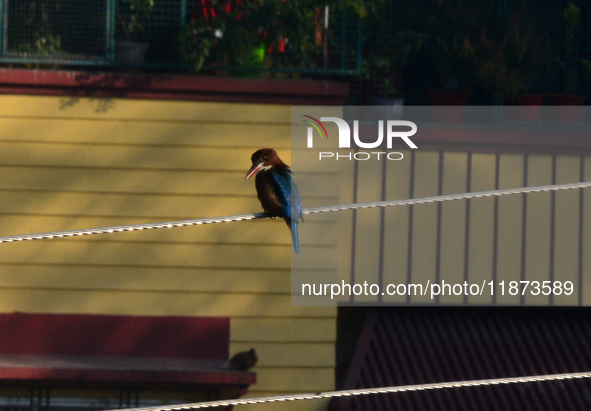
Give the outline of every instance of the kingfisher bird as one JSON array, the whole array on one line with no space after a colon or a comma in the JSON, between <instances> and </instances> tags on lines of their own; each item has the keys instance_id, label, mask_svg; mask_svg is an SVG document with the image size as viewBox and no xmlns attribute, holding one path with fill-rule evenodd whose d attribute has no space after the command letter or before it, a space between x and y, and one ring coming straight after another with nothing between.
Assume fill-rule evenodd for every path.
<instances>
[{"instance_id":1,"label":"kingfisher bird","mask_svg":"<svg viewBox=\"0 0 591 411\"><path fill-rule=\"evenodd\" d=\"M251 157L252 165L246 176L246 180L256 174L255 183L258 198L265 212L272 217L279 217L283 218L290 229L291 233L292 241L295 253L300 254L300 249L298 227L299 220L303 220L301 199L298 188L293 180L290 167L285 164L279 157L274 149L268 148L257 150Z\"/></svg>"}]
</instances>

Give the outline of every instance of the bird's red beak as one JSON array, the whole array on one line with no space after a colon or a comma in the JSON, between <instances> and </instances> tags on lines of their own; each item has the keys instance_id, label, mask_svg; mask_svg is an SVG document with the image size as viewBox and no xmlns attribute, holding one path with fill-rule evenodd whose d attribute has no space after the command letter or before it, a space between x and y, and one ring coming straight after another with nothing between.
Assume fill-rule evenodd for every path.
<instances>
[{"instance_id":1,"label":"bird's red beak","mask_svg":"<svg viewBox=\"0 0 591 411\"><path fill-rule=\"evenodd\" d=\"M245 178L246 179L248 179L258 172L263 166L264 163L260 162L261 163L256 163L252 165Z\"/></svg>"}]
</instances>

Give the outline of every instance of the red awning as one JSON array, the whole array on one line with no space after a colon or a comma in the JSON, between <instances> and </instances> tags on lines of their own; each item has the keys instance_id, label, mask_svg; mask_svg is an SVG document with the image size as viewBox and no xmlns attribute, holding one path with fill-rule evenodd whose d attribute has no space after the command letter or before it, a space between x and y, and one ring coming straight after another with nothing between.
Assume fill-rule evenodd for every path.
<instances>
[{"instance_id":1,"label":"red awning","mask_svg":"<svg viewBox=\"0 0 591 411\"><path fill-rule=\"evenodd\" d=\"M107 356L85 356L0 354L0 380L84 382L151 384L225 385L250 385L256 383L256 374L252 372L231 371L225 368L227 361L199 359L117 357Z\"/></svg>"},{"instance_id":2,"label":"red awning","mask_svg":"<svg viewBox=\"0 0 591 411\"><path fill-rule=\"evenodd\" d=\"M233 371L228 369L230 320L224 317L165 317L56 314L35 314L14 313L0 315L0 380L120 383L144 384L231 385L244 387L256 383L256 373Z\"/></svg>"}]
</instances>

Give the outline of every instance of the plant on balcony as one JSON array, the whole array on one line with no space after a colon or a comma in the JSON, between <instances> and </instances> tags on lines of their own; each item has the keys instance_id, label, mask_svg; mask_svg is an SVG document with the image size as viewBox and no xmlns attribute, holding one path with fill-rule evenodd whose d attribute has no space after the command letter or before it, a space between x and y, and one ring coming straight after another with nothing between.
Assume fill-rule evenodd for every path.
<instances>
[{"instance_id":1,"label":"plant on balcony","mask_svg":"<svg viewBox=\"0 0 591 411\"><path fill-rule=\"evenodd\" d=\"M394 3L387 0L379 0L374 2L364 2L361 7L353 7L353 13L361 19L364 27L363 34L363 42L364 46L362 51L360 71L353 84L352 91L352 99L358 104L366 104L383 105L398 104L403 93L402 85L409 58L424 48L427 33L426 28L429 22L422 14L427 5L409 0L401 0Z\"/></svg>"},{"instance_id":2,"label":"plant on balcony","mask_svg":"<svg viewBox=\"0 0 591 411\"><path fill-rule=\"evenodd\" d=\"M148 43L138 42L140 35L143 31L145 22L149 18L154 7L154 0L118 0L117 5L117 20L119 23L119 29L118 41L115 45L115 60L120 63L129 64L139 64L143 62L149 45Z\"/></svg>"},{"instance_id":3,"label":"plant on balcony","mask_svg":"<svg viewBox=\"0 0 591 411\"><path fill-rule=\"evenodd\" d=\"M210 10L195 15L180 35L180 51L186 62L192 66L194 71L198 71L205 65L230 68L242 68L248 70L259 70L262 66L269 69L300 68L313 68L322 65L322 45L315 36L317 29L317 12L324 9L327 2L318 0L288 0L284 1L244 0L236 5L214 0ZM333 3L340 4L342 0L328 2L330 7Z\"/></svg>"},{"instance_id":4,"label":"plant on balcony","mask_svg":"<svg viewBox=\"0 0 591 411\"><path fill-rule=\"evenodd\" d=\"M52 34L46 30L41 29L34 34L32 42L24 42L19 45L18 50L28 56L39 57L46 57L50 59L49 61L57 59L61 55L67 54L62 48L61 41L61 37ZM23 66L30 68L39 69L43 64L32 64L28 63ZM53 69L57 69L59 65L50 63L49 66Z\"/></svg>"},{"instance_id":5,"label":"plant on balcony","mask_svg":"<svg viewBox=\"0 0 591 411\"><path fill-rule=\"evenodd\" d=\"M550 59L550 54L532 24L524 19L525 3L523 3L517 8L509 11L504 15L494 31L484 27L476 49L475 60L477 70L476 75L476 84L483 90L489 93L497 100L502 96L509 99L513 99L519 95L527 92Z\"/></svg>"},{"instance_id":6,"label":"plant on balcony","mask_svg":"<svg viewBox=\"0 0 591 411\"><path fill-rule=\"evenodd\" d=\"M119 26L124 35L124 40L131 42L138 41L140 35L144 29L145 21L149 18L154 6L154 0L119 0L117 4L117 19L119 23Z\"/></svg>"},{"instance_id":7,"label":"plant on balcony","mask_svg":"<svg viewBox=\"0 0 591 411\"><path fill-rule=\"evenodd\" d=\"M10 13L7 12L8 31L7 47L10 52L16 51L21 55L28 57L39 58L47 58L49 62L53 58L57 58L61 55L65 54L62 44L62 36L55 33L61 33L56 23L56 18L59 14L59 11L63 5L61 1L49 2L43 2L28 0L18 4L19 7L11 7Z\"/></svg>"},{"instance_id":8,"label":"plant on balcony","mask_svg":"<svg viewBox=\"0 0 591 411\"><path fill-rule=\"evenodd\" d=\"M475 45L479 40L482 23L490 13L490 1L480 2L473 2L469 0L453 0L437 3L432 12L434 22L430 28L430 36L429 43L434 62L433 66L437 75L437 83L433 84L437 89L471 92L475 85L476 71L474 58L476 54Z\"/></svg>"},{"instance_id":9,"label":"plant on balcony","mask_svg":"<svg viewBox=\"0 0 591 411\"><path fill-rule=\"evenodd\" d=\"M180 49L185 61L191 65L195 71L199 71L206 62L214 66L225 68L249 67L256 68L260 66L264 57L264 44L262 35L248 23L249 18L244 18L237 12L228 11L210 19L202 18L195 18L182 32L180 38ZM261 56L260 49L263 49L263 56Z\"/></svg>"},{"instance_id":10,"label":"plant on balcony","mask_svg":"<svg viewBox=\"0 0 591 411\"><path fill-rule=\"evenodd\" d=\"M46 30L40 30L35 33L32 42L23 42L18 48L19 51L31 54L47 56L51 55L54 56L63 52L61 44L61 37L52 34Z\"/></svg>"},{"instance_id":11,"label":"plant on balcony","mask_svg":"<svg viewBox=\"0 0 591 411\"><path fill-rule=\"evenodd\" d=\"M409 57L412 53L416 53L422 48L425 38L424 34L418 30L409 29L399 31L391 37L387 37L387 40L381 40L364 56L361 68L360 77L365 82L373 82L376 86L376 96L383 100L402 95L402 91L400 87L401 78Z\"/></svg>"},{"instance_id":12,"label":"plant on balcony","mask_svg":"<svg viewBox=\"0 0 591 411\"><path fill-rule=\"evenodd\" d=\"M511 98L527 91L540 73L548 60L550 55L532 23L525 19L525 2L503 12L498 10L496 1L487 1L475 2L468 0L454 0L438 17L434 33L435 47L434 52L437 71L440 77L440 84L443 88L468 91L476 90L491 97L493 101L498 101L503 96Z\"/></svg>"},{"instance_id":13,"label":"plant on balcony","mask_svg":"<svg viewBox=\"0 0 591 411\"><path fill-rule=\"evenodd\" d=\"M582 19L580 7L571 2L564 8L562 13L563 21L562 29L558 34L555 49L557 50L552 61L546 66L551 76L560 86L552 91L565 94L551 94L549 98L551 105L580 105L584 101L583 96L579 95L583 90L589 91L588 80L591 76L591 60L582 57L584 48L581 42L582 35L581 24Z\"/></svg>"}]
</instances>

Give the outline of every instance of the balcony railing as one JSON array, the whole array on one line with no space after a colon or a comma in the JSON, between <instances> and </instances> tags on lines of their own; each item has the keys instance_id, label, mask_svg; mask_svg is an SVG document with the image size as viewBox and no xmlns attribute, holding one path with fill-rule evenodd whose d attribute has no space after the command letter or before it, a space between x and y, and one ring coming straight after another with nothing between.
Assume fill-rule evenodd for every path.
<instances>
[{"instance_id":1,"label":"balcony railing","mask_svg":"<svg viewBox=\"0 0 591 411\"><path fill-rule=\"evenodd\" d=\"M163 70L175 72L202 70L227 70L240 76L247 72L275 72L349 75L358 73L361 65L361 22L349 11L331 9L297 10L282 2L276 2L284 9L269 10L279 17L272 22L258 3L245 1L185 0L87 0L83 2L68 0L0 0L0 64L33 67L95 66L114 67L134 66L149 70ZM120 43L129 40L144 44L145 58L130 61L130 51L122 51Z\"/></svg>"}]
</instances>

